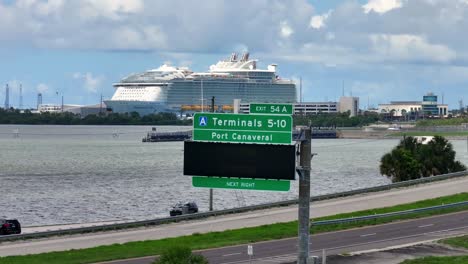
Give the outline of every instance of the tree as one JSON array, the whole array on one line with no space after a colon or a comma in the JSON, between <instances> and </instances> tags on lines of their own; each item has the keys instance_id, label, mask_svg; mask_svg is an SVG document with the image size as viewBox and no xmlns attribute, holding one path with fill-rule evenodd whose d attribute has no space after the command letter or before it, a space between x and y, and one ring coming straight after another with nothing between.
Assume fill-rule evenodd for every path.
<instances>
[{"instance_id":1,"label":"tree","mask_svg":"<svg viewBox=\"0 0 468 264\"><path fill-rule=\"evenodd\" d=\"M419 162L415 159L413 155L409 150L402 148L394 148L391 153L384 154L381 160L380 173L384 175L388 175L392 180L394 182L404 181L419 178L420 176L421 166Z\"/></svg>"},{"instance_id":2,"label":"tree","mask_svg":"<svg viewBox=\"0 0 468 264\"><path fill-rule=\"evenodd\" d=\"M201 255L196 255L192 253L190 248L185 246L174 246L167 249L161 254L159 259L154 262L154 264L208 264L206 258Z\"/></svg>"},{"instance_id":3,"label":"tree","mask_svg":"<svg viewBox=\"0 0 468 264\"><path fill-rule=\"evenodd\" d=\"M441 136L436 136L426 145L418 143L416 139L412 137L405 137L391 152L386 154L381 158L380 173L389 177L394 182L403 181L442 174L466 170L466 167L460 162L455 160L456 154L451 143Z\"/></svg>"}]
</instances>

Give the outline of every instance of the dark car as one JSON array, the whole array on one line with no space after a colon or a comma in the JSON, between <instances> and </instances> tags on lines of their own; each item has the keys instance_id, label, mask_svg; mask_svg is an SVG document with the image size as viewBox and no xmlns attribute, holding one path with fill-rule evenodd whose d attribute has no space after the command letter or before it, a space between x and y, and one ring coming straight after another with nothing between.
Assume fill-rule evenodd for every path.
<instances>
[{"instance_id":1,"label":"dark car","mask_svg":"<svg viewBox=\"0 0 468 264\"><path fill-rule=\"evenodd\" d=\"M18 220L14 219L0 219L0 235L20 234L21 232L21 226Z\"/></svg>"},{"instance_id":2,"label":"dark car","mask_svg":"<svg viewBox=\"0 0 468 264\"><path fill-rule=\"evenodd\" d=\"M170 216L174 216L186 214L197 213L198 211L198 207L196 203L194 202L188 202L186 203L177 203L170 211Z\"/></svg>"}]
</instances>

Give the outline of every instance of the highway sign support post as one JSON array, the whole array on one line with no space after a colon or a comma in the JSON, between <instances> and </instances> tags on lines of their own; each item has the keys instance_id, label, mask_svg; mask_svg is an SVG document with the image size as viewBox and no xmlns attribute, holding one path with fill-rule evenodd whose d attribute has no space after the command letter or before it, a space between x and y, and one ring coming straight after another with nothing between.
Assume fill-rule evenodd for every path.
<instances>
[{"instance_id":1,"label":"highway sign support post","mask_svg":"<svg viewBox=\"0 0 468 264\"><path fill-rule=\"evenodd\" d=\"M310 127L302 129L302 132L305 137L303 141L300 144L300 157L299 182L298 225L298 237L299 241L298 250L298 264L308 264L309 258L309 249L310 227L310 174L312 154L311 151L311 137L312 135Z\"/></svg>"},{"instance_id":2,"label":"highway sign support post","mask_svg":"<svg viewBox=\"0 0 468 264\"><path fill-rule=\"evenodd\" d=\"M209 193L209 211L213 211L213 190L214 189L210 188ZM211 110L212 114L214 112L215 96L212 96L211 103Z\"/></svg>"},{"instance_id":3,"label":"highway sign support post","mask_svg":"<svg viewBox=\"0 0 468 264\"><path fill-rule=\"evenodd\" d=\"M252 245L248 245L247 251L249 258L249 263L252 263L253 250L253 246Z\"/></svg>"}]
</instances>

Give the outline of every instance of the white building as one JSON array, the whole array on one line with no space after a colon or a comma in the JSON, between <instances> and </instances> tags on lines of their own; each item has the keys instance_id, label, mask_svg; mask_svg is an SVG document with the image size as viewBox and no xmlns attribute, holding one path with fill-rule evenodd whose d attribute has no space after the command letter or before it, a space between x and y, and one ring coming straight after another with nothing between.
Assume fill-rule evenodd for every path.
<instances>
[{"instance_id":1,"label":"white building","mask_svg":"<svg viewBox=\"0 0 468 264\"><path fill-rule=\"evenodd\" d=\"M423 114L422 108L423 110L423 102L419 101L393 101L388 104L379 104L378 109L378 114L391 114L396 117L400 117L405 116L411 114L418 114L416 113ZM448 117L448 104L438 104L437 106L438 112L438 116L443 117Z\"/></svg>"}]
</instances>

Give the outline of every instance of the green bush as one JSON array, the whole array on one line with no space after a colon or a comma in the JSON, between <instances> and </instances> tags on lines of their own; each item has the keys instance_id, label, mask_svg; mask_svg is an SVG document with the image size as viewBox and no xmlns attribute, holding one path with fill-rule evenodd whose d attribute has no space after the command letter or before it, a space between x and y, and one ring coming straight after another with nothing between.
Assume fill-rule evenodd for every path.
<instances>
[{"instance_id":1,"label":"green bush","mask_svg":"<svg viewBox=\"0 0 468 264\"><path fill-rule=\"evenodd\" d=\"M208 264L206 258L201 255L196 255L192 253L190 248L185 246L175 246L169 248L162 253L159 259L154 262L156 264Z\"/></svg>"}]
</instances>

